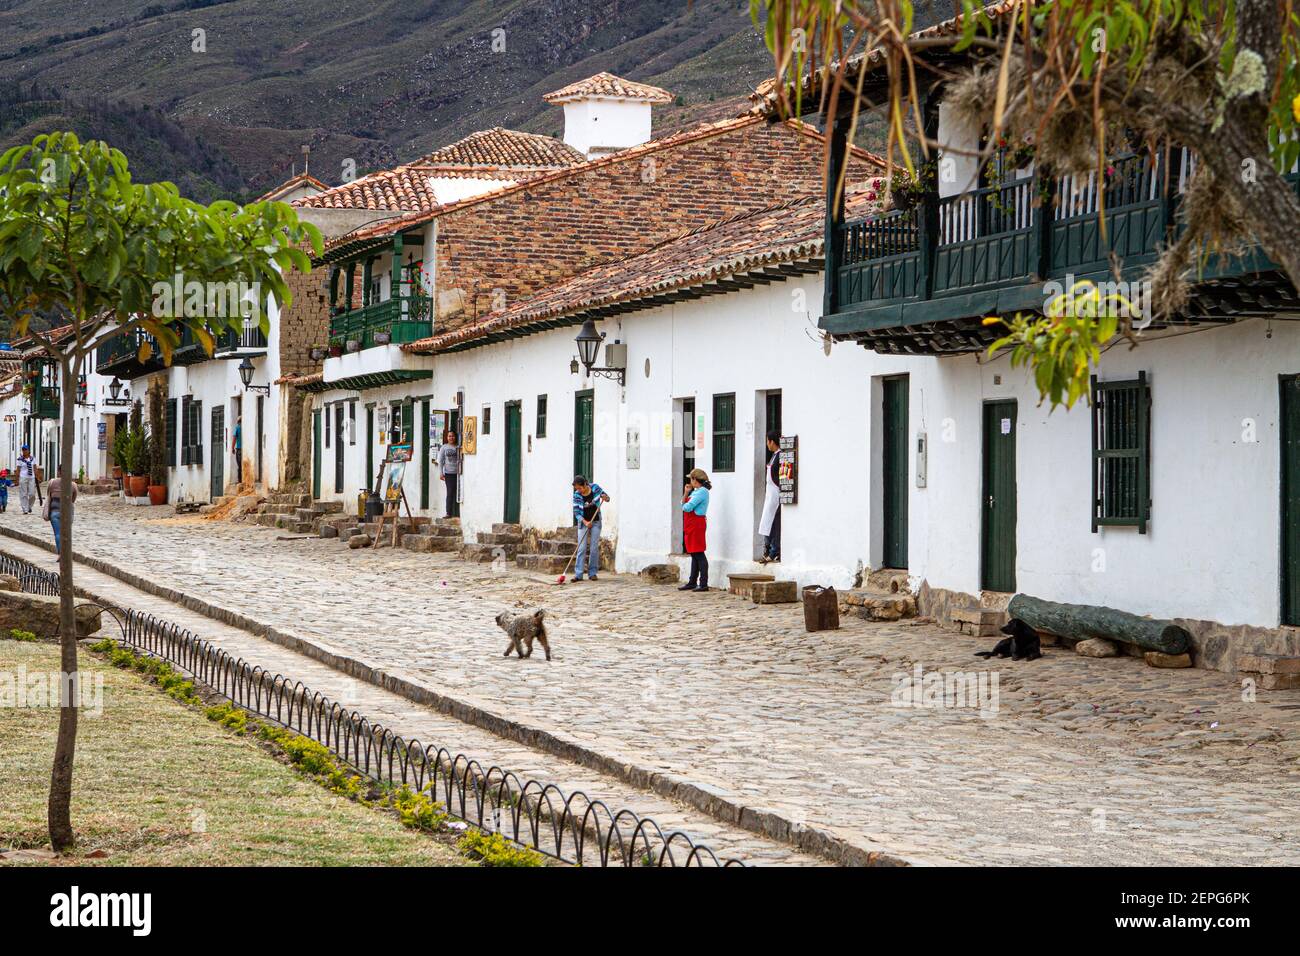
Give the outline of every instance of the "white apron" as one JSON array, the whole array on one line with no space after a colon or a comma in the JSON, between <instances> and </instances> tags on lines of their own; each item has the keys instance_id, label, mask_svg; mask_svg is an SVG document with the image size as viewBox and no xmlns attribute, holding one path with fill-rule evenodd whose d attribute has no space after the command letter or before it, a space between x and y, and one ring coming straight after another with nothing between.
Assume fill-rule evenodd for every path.
<instances>
[{"instance_id":1,"label":"white apron","mask_svg":"<svg viewBox=\"0 0 1300 956\"><path fill-rule=\"evenodd\" d=\"M770 535L774 521L780 506L780 489L778 484L773 480L771 462L764 469L766 479L765 486L765 496L759 529L759 533L764 536Z\"/></svg>"}]
</instances>

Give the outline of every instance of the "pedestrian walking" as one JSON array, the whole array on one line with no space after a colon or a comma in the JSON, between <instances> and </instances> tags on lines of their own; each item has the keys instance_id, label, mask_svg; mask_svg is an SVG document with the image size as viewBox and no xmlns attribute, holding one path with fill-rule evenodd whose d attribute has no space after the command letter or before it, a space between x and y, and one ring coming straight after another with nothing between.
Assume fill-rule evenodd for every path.
<instances>
[{"instance_id":1,"label":"pedestrian walking","mask_svg":"<svg viewBox=\"0 0 1300 956\"><path fill-rule=\"evenodd\" d=\"M61 482L58 478L50 483L43 510L43 516L51 525L56 547L56 554L61 552L61 521L65 516L71 521L72 510L77 496L77 489L76 482L72 483L70 496L64 509L61 499ZM61 465L57 469L58 476L62 476L63 469Z\"/></svg>"},{"instance_id":2,"label":"pedestrian walking","mask_svg":"<svg viewBox=\"0 0 1300 956\"><path fill-rule=\"evenodd\" d=\"M780 561L781 502L778 478L779 472L779 432L769 431L766 437L766 446L769 454L765 468L765 495L759 530L765 540L763 556L759 559L761 564Z\"/></svg>"},{"instance_id":3,"label":"pedestrian walking","mask_svg":"<svg viewBox=\"0 0 1300 956\"><path fill-rule=\"evenodd\" d=\"M236 475L238 484L242 484L242 414L236 418L233 430L232 445L232 451L236 458Z\"/></svg>"},{"instance_id":4,"label":"pedestrian walking","mask_svg":"<svg viewBox=\"0 0 1300 956\"><path fill-rule=\"evenodd\" d=\"M708 592L708 563L706 555L706 516L710 497L711 483L706 472L697 468L689 472L689 481L685 486L682 501L684 529L684 547L691 559L690 576L687 583L678 588L682 591Z\"/></svg>"},{"instance_id":5,"label":"pedestrian walking","mask_svg":"<svg viewBox=\"0 0 1300 956\"><path fill-rule=\"evenodd\" d=\"M23 444L21 450L17 465L20 506L23 514L30 514L38 493L37 489L34 460L28 445Z\"/></svg>"},{"instance_id":6,"label":"pedestrian walking","mask_svg":"<svg viewBox=\"0 0 1300 956\"><path fill-rule=\"evenodd\" d=\"M7 511L8 497L8 491L10 484L10 474L8 469L0 469L0 513L4 513Z\"/></svg>"},{"instance_id":7,"label":"pedestrian walking","mask_svg":"<svg viewBox=\"0 0 1300 956\"><path fill-rule=\"evenodd\" d=\"M610 501L610 497L597 483L590 481L583 475L576 475L573 480L573 507L574 519L579 531L574 581L582 581L585 570L592 582L598 580L599 560L599 545L602 526L601 509L604 503Z\"/></svg>"},{"instance_id":8,"label":"pedestrian walking","mask_svg":"<svg viewBox=\"0 0 1300 956\"><path fill-rule=\"evenodd\" d=\"M448 430L438 452L438 467L440 478L445 487L445 516L450 517L459 517L458 487L462 466L462 457L457 434L454 430Z\"/></svg>"}]
</instances>

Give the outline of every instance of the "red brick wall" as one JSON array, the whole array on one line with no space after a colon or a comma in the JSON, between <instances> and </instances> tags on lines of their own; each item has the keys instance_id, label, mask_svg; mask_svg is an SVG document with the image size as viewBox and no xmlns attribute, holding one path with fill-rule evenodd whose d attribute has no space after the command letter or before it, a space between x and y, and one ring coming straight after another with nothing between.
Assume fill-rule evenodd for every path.
<instances>
[{"instance_id":1,"label":"red brick wall","mask_svg":"<svg viewBox=\"0 0 1300 956\"><path fill-rule=\"evenodd\" d=\"M762 120L713 136L660 149L444 214L438 220L438 289L441 299L459 289L466 309L461 315L440 315L435 331L444 331L514 303L521 298L603 262L641 252L658 243L725 218L803 196L822 195L823 142L783 124L770 125ZM853 159L849 178L856 182L876 173L875 168Z\"/></svg>"}]
</instances>

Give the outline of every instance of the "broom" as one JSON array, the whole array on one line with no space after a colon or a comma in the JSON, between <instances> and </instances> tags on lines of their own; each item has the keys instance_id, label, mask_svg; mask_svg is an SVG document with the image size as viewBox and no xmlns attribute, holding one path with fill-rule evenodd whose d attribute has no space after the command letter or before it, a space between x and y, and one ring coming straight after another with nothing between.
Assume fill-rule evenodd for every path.
<instances>
[{"instance_id":1,"label":"broom","mask_svg":"<svg viewBox=\"0 0 1300 956\"><path fill-rule=\"evenodd\" d=\"M579 527L578 547L572 555L567 563L563 573L557 578L556 584L561 585L565 584L567 580L567 572L576 560L577 554L583 549L585 541L584 536L581 532L585 529ZM603 503L602 501L593 517L592 521L593 527L597 518L599 518ZM586 528L587 534L590 535L590 528Z\"/></svg>"}]
</instances>

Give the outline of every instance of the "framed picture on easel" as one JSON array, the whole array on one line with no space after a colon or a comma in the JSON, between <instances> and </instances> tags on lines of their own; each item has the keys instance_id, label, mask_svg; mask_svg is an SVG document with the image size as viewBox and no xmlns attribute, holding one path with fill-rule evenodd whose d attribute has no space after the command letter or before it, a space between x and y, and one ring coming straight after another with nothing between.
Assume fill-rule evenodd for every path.
<instances>
[{"instance_id":1,"label":"framed picture on easel","mask_svg":"<svg viewBox=\"0 0 1300 956\"><path fill-rule=\"evenodd\" d=\"M390 510L396 510L401 501L402 495L402 486L407 463L405 459L389 461L386 472L387 477L384 500Z\"/></svg>"}]
</instances>

